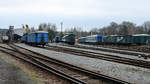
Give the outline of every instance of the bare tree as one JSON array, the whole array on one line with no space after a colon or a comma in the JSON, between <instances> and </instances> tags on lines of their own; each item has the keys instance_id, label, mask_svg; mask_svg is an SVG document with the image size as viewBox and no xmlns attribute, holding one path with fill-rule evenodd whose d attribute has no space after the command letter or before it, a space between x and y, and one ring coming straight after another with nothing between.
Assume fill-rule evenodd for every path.
<instances>
[{"instance_id":1,"label":"bare tree","mask_svg":"<svg viewBox=\"0 0 150 84\"><path fill-rule=\"evenodd\" d=\"M144 33L149 33L150 35L150 21L147 21L143 23L143 30L146 32Z\"/></svg>"},{"instance_id":2,"label":"bare tree","mask_svg":"<svg viewBox=\"0 0 150 84\"><path fill-rule=\"evenodd\" d=\"M35 32L35 28L33 27L32 26L30 32Z\"/></svg>"},{"instance_id":3,"label":"bare tree","mask_svg":"<svg viewBox=\"0 0 150 84\"><path fill-rule=\"evenodd\" d=\"M48 36L51 42L53 41L54 37L55 37L57 32L57 28L55 24L50 23L46 24L48 23L42 23L39 25L39 29L37 30L41 30L46 31L48 32Z\"/></svg>"},{"instance_id":4,"label":"bare tree","mask_svg":"<svg viewBox=\"0 0 150 84\"><path fill-rule=\"evenodd\" d=\"M99 34L99 29L97 28L93 28L89 31L91 34L92 35Z\"/></svg>"},{"instance_id":5,"label":"bare tree","mask_svg":"<svg viewBox=\"0 0 150 84\"><path fill-rule=\"evenodd\" d=\"M76 38L81 37L82 33L81 35L82 31L82 28L78 27L73 27L75 28L70 28L69 30L69 28L65 30L65 33L74 33L76 36Z\"/></svg>"}]
</instances>

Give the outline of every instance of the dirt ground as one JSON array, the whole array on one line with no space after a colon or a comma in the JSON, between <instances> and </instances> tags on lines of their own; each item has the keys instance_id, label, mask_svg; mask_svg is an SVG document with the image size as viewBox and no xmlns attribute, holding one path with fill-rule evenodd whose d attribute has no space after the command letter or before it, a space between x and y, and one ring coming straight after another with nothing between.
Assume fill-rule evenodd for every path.
<instances>
[{"instance_id":1,"label":"dirt ground","mask_svg":"<svg viewBox=\"0 0 150 84\"><path fill-rule=\"evenodd\" d=\"M15 66L14 65L9 63L3 59L1 57L4 56L0 51L0 80L0 84L36 84L35 81L31 80L29 76L19 68Z\"/></svg>"}]
</instances>

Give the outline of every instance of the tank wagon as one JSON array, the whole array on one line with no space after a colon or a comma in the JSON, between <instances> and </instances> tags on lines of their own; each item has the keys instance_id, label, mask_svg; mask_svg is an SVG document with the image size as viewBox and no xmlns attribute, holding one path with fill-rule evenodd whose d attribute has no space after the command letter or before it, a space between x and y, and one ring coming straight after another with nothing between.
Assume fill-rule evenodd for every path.
<instances>
[{"instance_id":1,"label":"tank wagon","mask_svg":"<svg viewBox=\"0 0 150 84\"><path fill-rule=\"evenodd\" d=\"M95 35L84 37L82 37L77 40L77 42L82 43L96 44L102 44L104 41L104 37L100 34L96 35Z\"/></svg>"},{"instance_id":2,"label":"tank wagon","mask_svg":"<svg viewBox=\"0 0 150 84\"><path fill-rule=\"evenodd\" d=\"M73 45L75 44L75 34L69 34L65 35L62 39L62 42L67 43Z\"/></svg>"},{"instance_id":3,"label":"tank wagon","mask_svg":"<svg viewBox=\"0 0 150 84\"><path fill-rule=\"evenodd\" d=\"M26 34L23 35L21 39L22 41L23 42L24 42L31 45L42 45L43 46L47 44L48 42L48 32L42 31L37 31L37 32Z\"/></svg>"}]
</instances>

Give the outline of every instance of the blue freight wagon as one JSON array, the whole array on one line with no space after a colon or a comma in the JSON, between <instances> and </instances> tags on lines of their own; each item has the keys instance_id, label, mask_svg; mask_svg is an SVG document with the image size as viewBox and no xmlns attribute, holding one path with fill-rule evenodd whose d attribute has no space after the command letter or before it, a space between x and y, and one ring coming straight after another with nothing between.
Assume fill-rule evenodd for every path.
<instances>
[{"instance_id":1,"label":"blue freight wagon","mask_svg":"<svg viewBox=\"0 0 150 84\"><path fill-rule=\"evenodd\" d=\"M25 33L21 38L21 42L24 43L28 42L27 41L27 33Z\"/></svg>"},{"instance_id":2,"label":"blue freight wagon","mask_svg":"<svg viewBox=\"0 0 150 84\"><path fill-rule=\"evenodd\" d=\"M48 38L48 32L42 31L36 31L38 32L31 33L27 35L27 43L31 45L42 45L43 46L47 44L49 39Z\"/></svg>"}]
</instances>

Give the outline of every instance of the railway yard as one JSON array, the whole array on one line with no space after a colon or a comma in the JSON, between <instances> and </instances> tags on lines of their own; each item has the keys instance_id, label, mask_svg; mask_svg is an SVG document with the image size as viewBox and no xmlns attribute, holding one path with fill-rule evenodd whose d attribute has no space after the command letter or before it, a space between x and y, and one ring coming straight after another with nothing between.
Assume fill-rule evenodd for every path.
<instances>
[{"instance_id":1,"label":"railway yard","mask_svg":"<svg viewBox=\"0 0 150 84\"><path fill-rule=\"evenodd\" d=\"M75 1L67 0L3 0L0 4L1 15L0 34L0 84L150 84L150 26L149 13L150 5L148 4L148 0L122 0L124 1L116 0L73 0Z\"/></svg>"},{"instance_id":2,"label":"railway yard","mask_svg":"<svg viewBox=\"0 0 150 84\"><path fill-rule=\"evenodd\" d=\"M125 50L107 48L103 47L99 47L88 45L84 45L80 44L70 45L62 43L50 43L44 47L36 46L32 46L22 43L16 43L12 44L0 44L0 49L1 55L0 59L2 63L1 67L7 63L8 66L5 66L5 68L10 67L16 68L20 70L15 70L15 72L9 72L10 73L19 73L16 75L10 75L10 79L13 77L15 81L12 82L11 84L17 84L13 82L19 82L21 81L21 84L149 84L150 82L149 78L150 76L150 62L149 58L150 54L146 52L141 52ZM6 84L6 82L1 83L1 79L0 78L0 83L2 84ZM7 73L7 77L9 78L9 76ZM8 73L8 71L3 72ZM29 80L27 82L24 80ZM19 79L17 78L14 77L19 77Z\"/></svg>"}]
</instances>

